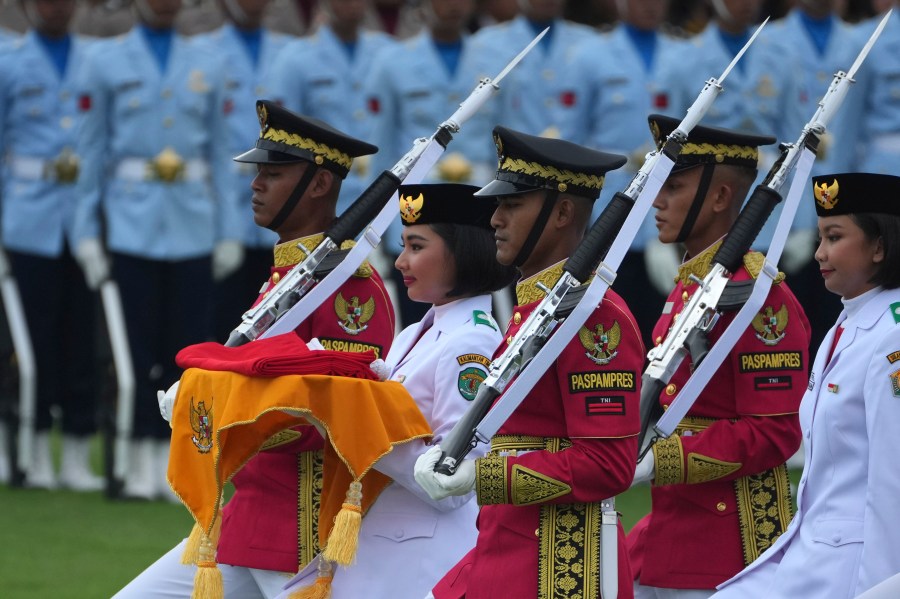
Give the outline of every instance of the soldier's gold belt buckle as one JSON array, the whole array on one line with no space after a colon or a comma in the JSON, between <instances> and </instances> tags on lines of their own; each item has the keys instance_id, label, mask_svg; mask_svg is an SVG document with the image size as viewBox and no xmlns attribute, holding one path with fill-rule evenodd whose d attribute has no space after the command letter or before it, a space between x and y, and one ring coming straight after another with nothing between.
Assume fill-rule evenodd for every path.
<instances>
[{"instance_id":1,"label":"soldier's gold belt buckle","mask_svg":"<svg viewBox=\"0 0 900 599\"><path fill-rule=\"evenodd\" d=\"M183 179L185 172L185 162L178 154L175 150L170 147L166 147L155 157L148 164L148 179L155 180L167 183L172 183Z\"/></svg>"},{"instance_id":2,"label":"soldier's gold belt buckle","mask_svg":"<svg viewBox=\"0 0 900 599\"><path fill-rule=\"evenodd\" d=\"M48 174L58 183L69 184L74 183L78 177L80 164L78 156L69 148L64 148L58 156L51 162Z\"/></svg>"}]
</instances>

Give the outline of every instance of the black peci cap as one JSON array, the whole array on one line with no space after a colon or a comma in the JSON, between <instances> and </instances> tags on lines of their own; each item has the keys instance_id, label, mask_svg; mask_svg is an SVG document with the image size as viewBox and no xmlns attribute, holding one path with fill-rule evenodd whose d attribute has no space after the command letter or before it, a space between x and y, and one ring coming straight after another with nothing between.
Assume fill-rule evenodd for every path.
<instances>
[{"instance_id":1,"label":"black peci cap","mask_svg":"<svg viewBox=\"0 0 900 599\"><path fill-rule=\"evenodd\" d=\"M880 213L900 216L900 177L886 174L854 173L843 173L818 176L812 178L816 212L818 216L831 216L864 213Z\"/></svg>"},{"instance_id":2,"label":"black peci cap","mask_svg":"<svg viewBox=\"0 0 900 599\"><path fill-rule=\"evenodd\" d=\"M606 173L625 165L626 157L595 150L563 140L539 137L515 131L498 125L492 132L499 159L495 180L483 187L476 195L482 197L494 197L519 194L538 189L549 189L593 199L600 195Z\"/></svg>"},{"instance_id":3,"label":"black peci cap","mask_svg":"<svg viewBox=\"0 0 900 599\"><path fill-rule=\"evenodd\" d=\"M309 161L332 171L343 178L349 171L354 157L377 153L377 147L373 145L349 136L318 119L299 115L267 100L257 100L256 107L261 129L259 138L254 148L234 158L238 162L271 164Z\"/></svg>"},{"instance_id":4,"label":"black peci cap","mask_svg":"<svg viewBox=\"0 0 900 599\"><path fill-rule=\"evenodd\" d=\"M719 164L741 166L758 169L759 147L776 143L776 137L754 135L716 127L694 126L673 167L672 172L682 171L703 164ZM650 129L658 148L660 148L669 134L677 128L681 121L672 117L652 113L648 118Z\"/></svg>"},{"instance_id":5,"label":"black peci cap","mask_svg":"<svg viewBox=\"0 0 900 599\"><path fill-rule=\"evenodd\" d=\"M473 196L480 187L462 184L445 183L443 184L429 184L401 185L399 189L399 202L402 225L411 225L441 223L468 225L491 229L490 221L496 205Z\"/></svg>"}]
</instances>

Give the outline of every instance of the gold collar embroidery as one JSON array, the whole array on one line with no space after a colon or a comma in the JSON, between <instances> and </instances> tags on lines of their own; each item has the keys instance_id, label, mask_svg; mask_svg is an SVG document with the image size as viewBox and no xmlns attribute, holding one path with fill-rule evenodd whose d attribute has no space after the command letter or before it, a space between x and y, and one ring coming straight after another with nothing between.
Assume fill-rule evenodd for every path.
<instances>
[{"instance_id":1,"label":"gold collar embroidery","mask_svg":"<svg viewBox=\"0 0 900 599\"><path fill-rule=\"evenodd\" d=\"M309 251L313 250L324 240L324 233L320 233L278 244L274 248L274 265L276 268L283 267L291 267L300 263L307 256L297 247L301 245ZM364 261L353 275L360 278L369 278L374 272L368 261ZM352 240L347 240L341 246L341 250L351 249L356 243Z\"/></svg>"},{"instance_id":2,"label":"gold collar embroidery","mask_svg":"<svg viewBox=\"0 0 900 599\"><path fill-rule=\"evenodd\" d=\"M676 283L682 283L685 287L693 283L689 278L692 274L702 279L710 272L714 255L722 244L723 240L719 240L697 256L681 265L675 278ZM758 252L749 252L743 256L743 264L748 273L753 279L757 278L763 267L765 260L765 256ZM773 281L773 284L780 284L785 278L785 274L780 271Z\"/></svg>"},{"instance_id":3,"label":"gold collar embroidery","mask_svg":"<svg viewBox=\"0 0 900 599\"><path fill-rule=\"evenodd\" d=\"M560 278L563 272L563 266L565 261L561 261L532 276L517 283L516 290L517 305L522 306L539 300L545 297L545 293L537 286L538 282L551 289Z\"/></svg>"}]
</instances>

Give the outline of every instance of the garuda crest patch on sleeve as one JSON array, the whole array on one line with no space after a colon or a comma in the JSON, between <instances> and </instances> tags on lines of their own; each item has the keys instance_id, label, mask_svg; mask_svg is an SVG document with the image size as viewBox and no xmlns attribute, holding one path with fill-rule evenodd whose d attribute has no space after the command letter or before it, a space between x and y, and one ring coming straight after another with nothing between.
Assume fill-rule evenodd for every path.
<instances>
[{"instance_id":1,"label":"garuda crest patch on sleeve","mask_svg":"<svg viewBox=\"0 0 900 599\"><path fill-rule=\"evenodd\" d=\"M579 331L579 338L582 345L587 350L585 355L596 364L601 365L607 364L617 356L617 348L621 340L621 330L618 322L614 321L612 327L607 330L602 323L598 323L592 330L583 325Z\"/></svg>"}]
</instances>

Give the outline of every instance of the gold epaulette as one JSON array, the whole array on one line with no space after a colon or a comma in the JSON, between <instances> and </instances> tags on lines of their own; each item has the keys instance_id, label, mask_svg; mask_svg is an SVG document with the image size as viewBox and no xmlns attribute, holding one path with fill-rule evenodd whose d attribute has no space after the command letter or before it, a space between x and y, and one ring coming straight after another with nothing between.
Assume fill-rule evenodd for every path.
<instances>
[{"instance_id":1,"label":"gold epaulette","mask_svg":"<svg viewBox=\"0 0 900 599\"><path fill-rule=\"evenodd\" d=\"M743 262L745 268L753 279L757 278L763 267L765 260L765 255L759 252L751 251L744 255ZM773 281L774 284L780 284L785 278L785 274L779 271L777 276Z\"/></svg>"}]
</instances>

